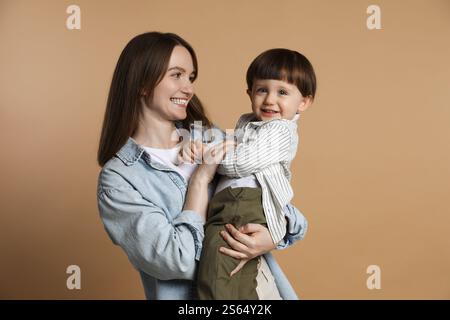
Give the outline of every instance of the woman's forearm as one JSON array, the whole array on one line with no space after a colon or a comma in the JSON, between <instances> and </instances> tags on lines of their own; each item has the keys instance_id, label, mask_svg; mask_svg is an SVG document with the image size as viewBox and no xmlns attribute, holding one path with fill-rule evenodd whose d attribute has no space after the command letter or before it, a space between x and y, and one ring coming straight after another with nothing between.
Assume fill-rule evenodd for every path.
<instances>
[{"instance_id":1,"label":"woman's forearm","mask_svg":"<svg viewBox=\"0 0 450 320\"><path fill-rule=\"evenodd\" d=\"M208 194L208 185L214 178L218 165L222 160L227 146L233 142L225 141L214 146L202 148L202 160L204 160L197 168L191 177L189 183L183 210L191 210L197 213L202 217L203 221L206 221L208 203L209 199Z\"/></svg>"},{"instance_id":2,"label":"woman's forearm","mask_svg":"<svg viewBox=\"0 0 450 320\"><path fill-rule=\"evenodd\" d=\"M203 221L206 221L206 217L208 202L208 187L209 181L198 176L194 174L190 180L187 191L186 198L183 210L191 210L197 213L202 217Z\"/></svg>"}]
</instances>

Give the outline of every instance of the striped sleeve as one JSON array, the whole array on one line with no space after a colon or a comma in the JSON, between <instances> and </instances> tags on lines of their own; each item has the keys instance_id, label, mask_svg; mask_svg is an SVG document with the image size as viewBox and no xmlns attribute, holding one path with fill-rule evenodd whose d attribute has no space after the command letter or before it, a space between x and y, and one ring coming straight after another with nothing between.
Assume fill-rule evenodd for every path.
<instances>
[{"instance_id":1,"label":"striped sleeve","mask_svg":"<svg viewBox=\"0 0 450 320\"><path fill-rule=\"evenodd\" d=\"M271 121L255 129L249 128L246 130L253 130L249 134L248 142L242 142L232 151L226 154L221 164L218 169L218 173L232 177L245 177L260 171L272 164L284 161L289 161L290 156L291 134L287 123L283 121Z\"/></svg>"}]
</instances>

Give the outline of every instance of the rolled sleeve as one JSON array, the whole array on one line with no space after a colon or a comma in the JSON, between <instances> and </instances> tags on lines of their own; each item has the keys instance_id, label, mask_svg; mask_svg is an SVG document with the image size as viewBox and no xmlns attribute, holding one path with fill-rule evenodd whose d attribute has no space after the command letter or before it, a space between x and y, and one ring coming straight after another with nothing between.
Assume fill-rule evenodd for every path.
<instances>
[{"instance_id":1,"label":"rolled sleeve","mask_svg":"<svg viewBox=\"0 0 450 320\"><path fill-rule=\"evenodd\" d=\"M200 215L190 210L183 210L180 214L173 222L175 228L184 226L184 227L188 228L192 235L194 239L195 249L195 260L199 261L201 254L202 246L204 235L204 222Z\"/></svg>"},{"instance_id":2,"label":"rolled sleeve","mask_svg":"<svg viewBox=\"0 0 450 320\"><path fill-rule=\"evenodd\" d=\"M289 204L284 208L285 216L287 223L286 234L284 238L278 243L277 248L278 250L287 248L296 242L296 241L304 239L308 228L308 223L305 217L297 208L290 204Z\"/></svg>"},{"instance_id":3,"label":"rolled sleeve","mask_svg":"<svg viewBox=\"0 0 450 320\"><path fill-rule=\"evenodd\" d=\"M174 220L169 220L163 210L142 197L139 192L131 188L125 187L121 188L101 188L98 197L98 203L100 214L106 230L112 241L123 249L134 267L158 279L164 280L177 279L194 279L196 266L196 261L200 256L204 234L203 229L203 222L200 216L192 211L182 211Z\"/></svg>"}]
</instances>

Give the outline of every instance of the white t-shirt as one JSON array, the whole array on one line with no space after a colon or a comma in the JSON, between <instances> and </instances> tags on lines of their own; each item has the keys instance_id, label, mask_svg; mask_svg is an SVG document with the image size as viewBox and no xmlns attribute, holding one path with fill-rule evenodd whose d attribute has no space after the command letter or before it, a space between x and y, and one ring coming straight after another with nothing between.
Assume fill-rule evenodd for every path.
<instances>
[{"instance_id":1,"label":"white t-shirt","mask_svg":"<svg viewBox=\"0 0 450 320\"><path fill-rule=\"evenodd\" d=\"M180 151L181 143L173 148L168 149L164 149L148 147L142 146L145 151L150 155L153 161L160 163L177 172L185 179L186 183L188 183L190 178L197 167L197 164L193 164L185 162L178 163L178 155Z\"/></svg>"}]
</instances>

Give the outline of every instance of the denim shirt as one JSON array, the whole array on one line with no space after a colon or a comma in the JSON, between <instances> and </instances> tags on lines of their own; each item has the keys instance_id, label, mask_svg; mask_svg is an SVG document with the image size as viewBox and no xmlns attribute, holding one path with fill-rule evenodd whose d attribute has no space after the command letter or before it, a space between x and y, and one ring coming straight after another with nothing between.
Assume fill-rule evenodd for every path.
<instances>
[{"instance_id":1,"label":"denim shirt","mask_svg":"<svg viewBox=\"0 0 450 320\"><path fill-rule=\"evenodd\" d=\"M187 183L181 175L163 165L152 160L150 155L130 137L127 142L115 156L106 163L99 174L97 195L99 211L106 231L114 244L118 245L124 250L132 264L140 273L147 299L195 299L195 280L197 264L200 257L204 235L204 223L199 214L189 210L183 210L187 188ZM286 237L278 244L278 249L286 248L303 237L307 229L306 219L295 207L288 205L285 210L288 223ZM265 257L275 279L278 288L283 299L297 299L295 292L271 254L267 253ZM213 194L215 183L210 183L209 188L209 197Z\"/></svg>"}]
</instances>

